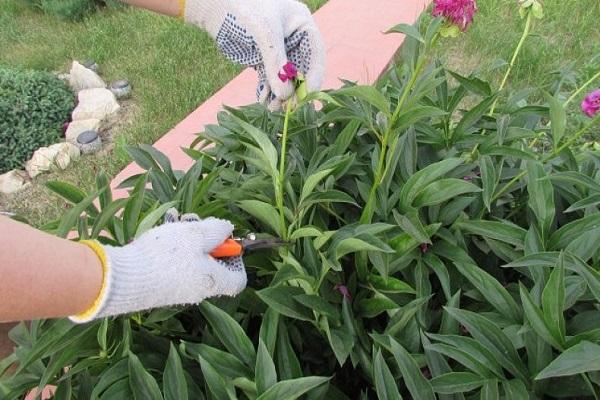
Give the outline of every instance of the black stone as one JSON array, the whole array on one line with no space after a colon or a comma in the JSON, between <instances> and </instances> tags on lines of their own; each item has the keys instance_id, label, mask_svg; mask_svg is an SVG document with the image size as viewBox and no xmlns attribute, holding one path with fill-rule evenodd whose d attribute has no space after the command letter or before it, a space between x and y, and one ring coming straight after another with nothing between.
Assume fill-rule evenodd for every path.
<instances>
[{"instance_id":1,"label":"black stone","mask_svg":"<svg viewBox=\"0 0 600 400\"><path fill-rule=\"evenodd\" d=\"M77 138L77 142L80 144L89 144L93 142L98 139L98 134L94 131L89 130L91 131L86 131L81 133Z\"/></svg>"}]
</instances>

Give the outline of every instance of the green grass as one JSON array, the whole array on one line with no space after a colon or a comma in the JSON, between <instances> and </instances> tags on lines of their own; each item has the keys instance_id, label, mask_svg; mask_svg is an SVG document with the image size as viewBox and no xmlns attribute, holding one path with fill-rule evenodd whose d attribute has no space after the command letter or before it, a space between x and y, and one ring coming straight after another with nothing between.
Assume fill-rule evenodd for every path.
<instances>
[{"instance_id":1,"label":"green grass","mask_svg":"<svg viewBox=\"0 0 600 400\"><path fill-rule=\"evenodd\" d=\"M127 121L114 138L115 147L98 156L86 157L62 173L42 175L30 188L14 196L0 200L0 208L21 214L37 225L55 218L63 212L64 203L50 196L42 184L49 179L61 179L85 188L92 188L96 172L102 170L113 176L130 161L122 148L125 144L153 143L201 103L235 76L241 69L225 60L210 37L202 31L175 19L132 8L121 10L103 10L90 16L81 22L69 22L34 11L24 5L23 0L1 0L0 5L0 65L51 71L68 71L71 60L94 59L101 67L101 74L107 82L124 77L130 80L134 90ZM307 4L314 10L327 0L308 0Z\"/></svg>"},{"instance_id":2,"label":"green grass","mask_svg":"<svg viewBox=\"0 0 600 400\"><path fill-rule=\"evenodd\" d=\"M600 69L600 2L596 0L543 0L545 15L543 20L535 20L532 34L526 41L516 66L508 82L509 87L516 90L528 87L535 87L554 92L556 88L554 84L560 74L564 79L563 90L572 91L575 87L574 83L580 84L584 82ZM517 0L478 0L479 9L474 23L468 32L455 39L443 39L437 46L438 54L448 61L451 68L464 73L478 69L482 78L499 84L505 69L489 71L498 59L509 61L522 34L525 21L519 18Z\"/></svg>"}]
</instances>

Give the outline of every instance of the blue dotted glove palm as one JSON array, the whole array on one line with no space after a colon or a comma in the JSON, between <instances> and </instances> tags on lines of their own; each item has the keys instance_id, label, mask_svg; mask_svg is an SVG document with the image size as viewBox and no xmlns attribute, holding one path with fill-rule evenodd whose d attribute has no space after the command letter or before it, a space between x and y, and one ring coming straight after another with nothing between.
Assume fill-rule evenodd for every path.
<instances>
[{"instance_id":1,"label":"blue dotted glove palm","mask_svg":"<svg viewBox=\"0 0 600 400\"><path fill-rule=\"evenodd\" d=\"M185 20L206 30L216 41L223 54L231 61L257 70L259 78L257 89L257 99L273 109L277 108L295 92L291 81L283 82L278 75L287 61L292 61L305 77L308 91L319 90L322 83L325 65L325 50L320 33L308 8L303 4L293 0L187 0L184 12Z\"/></svg>"}]
</instances>

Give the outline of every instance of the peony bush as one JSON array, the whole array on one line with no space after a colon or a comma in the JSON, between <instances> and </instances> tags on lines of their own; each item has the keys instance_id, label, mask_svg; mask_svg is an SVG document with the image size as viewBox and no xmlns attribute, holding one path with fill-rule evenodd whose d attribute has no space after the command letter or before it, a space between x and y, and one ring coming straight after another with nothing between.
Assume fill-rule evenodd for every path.
<instances>
[{"instance_id":1,"label":"peony bush","mask_svg":"<svg viewBox=\"0 0 600 400\"><path fill-rule=\"evenodd\" d=\"M5 399L17 399L33 387L57 384L56 398L129 399L476 399L595 398L599 394L600 288L600 151L579 144L582 136L600 120L593 95L584 101L587 124L572 132L559 93L534 96L534 92L504 93L474 75L463 76L445 68L429 54L432 44L454 20L437 17L426 27L399 25L391 30L407 34L402 63L396 66L375 86L346 85L338 90L314 94L276 114L258 104L224 111L186 151L196 162L188 172L174 171L167 157L150 146L129 147L130 156L146 171L121 183L130 190L129 198L112 200L106 175L99 174L95 191L87 193L66 183L50 182L48 187L74 205L63 217L44 228L64 238L71 230L106 243L123 245L159 222L167 208L231 219L241 236L250 232L289 239L291 246L245 256L250 286L236 299L215 299L184 308L155 310L76 326L66 320L23 323L10 332L18 350L0 365L0 392ZM1 375L13 363L17 364L17 373ZM522 3L528 20L534 5ZM592 81L577 90L584 92Z\"/></svg>"}]
</instances>

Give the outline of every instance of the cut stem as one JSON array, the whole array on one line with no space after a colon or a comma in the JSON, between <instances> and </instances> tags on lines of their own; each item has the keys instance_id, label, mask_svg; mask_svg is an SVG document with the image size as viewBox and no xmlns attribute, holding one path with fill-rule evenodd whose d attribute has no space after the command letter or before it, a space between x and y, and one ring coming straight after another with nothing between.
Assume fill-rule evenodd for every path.
<instances>
[{"instance_id":1,"label":"cut stem","mask_svg":"<svg viewBox=\"0 0 600 400\"><path fill-rule=\"evenodd\" d=\"M575 92L574 92L564 104L565 108L576 98L580 95L580 93L584 91L589 85L599 78L600 78L600 71L599 70L594 76L585 83Z\"/></svg>"},{"instance_id":2,"label":"cut stem","mask_svg":"<svg viewBox=\"0 0 600 400\"><path fill-rule=\"evenodd\" d=\"M288 129L289 125L289 119L292 112L292 101L291 99L287 102L282 135L282 143L278 175L276 179L276 201L279 212L280 231L283 239L286 240L288 235L285 219L284 197L285 183L285 169L286 161Z\"/></svg>"}]
</instances>

